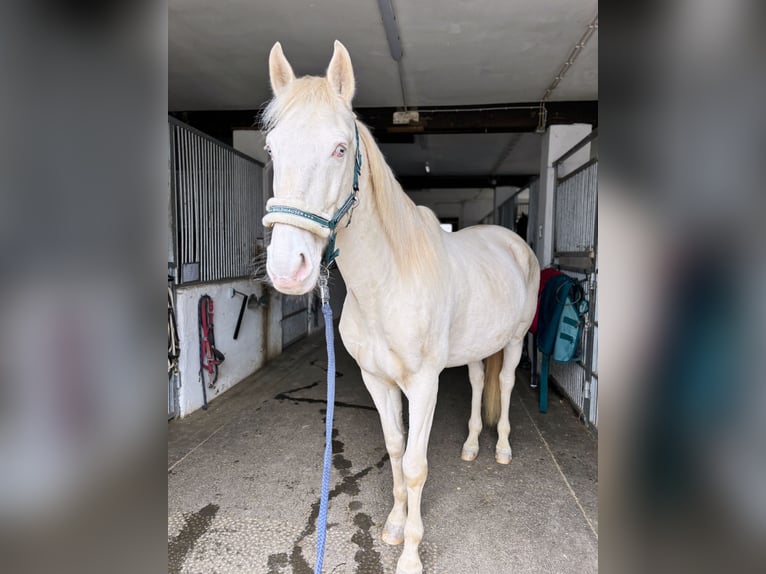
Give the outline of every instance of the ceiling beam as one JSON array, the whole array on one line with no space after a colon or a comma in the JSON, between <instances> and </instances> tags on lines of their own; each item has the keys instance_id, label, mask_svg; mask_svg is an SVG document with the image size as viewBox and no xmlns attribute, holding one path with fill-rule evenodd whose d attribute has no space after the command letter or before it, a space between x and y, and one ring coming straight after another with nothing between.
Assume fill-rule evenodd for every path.
<instances>
[{"instance_id":1,"label":"ceiling beam","mask_svg":"<svg viewBox=\"0 0 766 574\"><path fill-rule=\"evenodd\" d=\"M398 176L397 179L404 189L410 191L429 189L455 189L464 188L468 189L502 187L508 186L517 187L524 187L538 174L528 175L502 175L490 176L456 175L435 176L431 175L417 176Z\"/></svg>"},{"instance_id":2,"label":"ceiling beam","mask_svg":"<svg viewBox=\"0 0 766 574\"><path fill-rule=\"evenodd\" d=\"M419 123L407 125L393 125L393 113L399 109L393 107L359 108L355 110L360 120L370 127L378 141L386 143L413 143L414 135L426 134L497 133L534 132L538 125L538 103L522 103L475 106L440 106L424 108L419 113ZM244 110L196 111L170 112L173 116L220 140L230 144L232 140L232 129L259 129L258 119L261 109ZM598 101L555 101L546 103L548 125L580 123L598 125Z\"/></svg>"},{"instance_id":3,"label":"ceiling beam","mask_svg":"<svg viewBox=\"0 0 766 574\"><path fill-rule=\"evenodd\" d=\"M424 108L421 112L414 107L412 111L419 111L419 120L416 124L398 125L393 124L393 114L396 108L361 108L356 110L357 116L374 131L377 138L381 133L396 134L445 134L534 132L538 126L539 103L520 103L488 106L468 106L434 107ZM596 126L598 122L598 101L573 101L571 102L550 102L546 103L548 125L561 124L586 123Z\"/></svg>"}]
</instances>

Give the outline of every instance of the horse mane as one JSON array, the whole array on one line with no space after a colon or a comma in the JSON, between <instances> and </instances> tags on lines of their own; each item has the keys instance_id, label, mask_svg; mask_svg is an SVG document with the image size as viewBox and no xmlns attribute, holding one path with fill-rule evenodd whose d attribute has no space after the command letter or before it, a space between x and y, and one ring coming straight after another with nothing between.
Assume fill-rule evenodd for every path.
<instances>
[{"instance_id":1,"label":"horse mane","mask_svg":"<svg viewBox=\"0 0 766 574\"><path fill-rule=\"evenodd\" d=\"M365 152L363 166L369 173L373 201L399 272L405 276L437 277L439 268L438 263L441 257L442 233L436 216L430 209L416 205L403 191L392 172L367 126L355 119ZM320 113L354 113L341 101L325 77L305 76L294 80L269 102L261 116L262 129L267 132L292 111L303 106L312 106ZM365 189L361 189L360 194L363 202Z\"/></svg>"},{"instance_id":2,"label":"horse mane","mask_svg":"<svg viewBox=\"0 0 766 574\"><path fill-rule=\"evenodd\" d=\"M360 136L365 152L366 166L369 172L374 204L400 272L408 276L433 277L437 275L440 268L438 262L443 256L440 249L442 242L442 233L438 219L430 209L417 205L405 194L386 161L367 126L357 121Z\"/></svg>"}]
</instances>

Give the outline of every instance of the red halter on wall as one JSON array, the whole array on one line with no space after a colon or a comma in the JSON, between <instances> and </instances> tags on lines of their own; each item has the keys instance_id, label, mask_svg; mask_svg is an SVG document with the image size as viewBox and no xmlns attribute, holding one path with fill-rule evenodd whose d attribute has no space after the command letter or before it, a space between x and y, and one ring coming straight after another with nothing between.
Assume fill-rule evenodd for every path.
<instances>
[{"instance_id":1,"label":"red halter on wall","mask_svg":"<svg viewBox=\"0 0 766 574\"><path fill-rule=\"evenodd\" d=\"M218 374L218 365L222 363L225 358L223 354L215 348L213 315L214 311L213 301L209 295L204 295L199 299L198 310L198 321L200 345L200 377L202 385L203 395L203 409L207 409L206 387L213 388L217 380ZM205 371L207 371L210 380L206 385L206 380Z\"/></svg>"}]
</instances>

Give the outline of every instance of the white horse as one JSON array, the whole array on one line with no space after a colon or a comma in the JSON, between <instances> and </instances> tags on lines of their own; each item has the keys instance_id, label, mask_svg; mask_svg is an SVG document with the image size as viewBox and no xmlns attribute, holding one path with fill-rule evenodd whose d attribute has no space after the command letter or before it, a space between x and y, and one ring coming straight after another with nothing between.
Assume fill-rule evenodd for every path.
<instances>
[{"instance_id":1,"label":"white horse","mask_svg":"<svg viewBox=\"0 0 766 574\"><path fill-rule=\"evenodd\" d=\"M397 566L397 574L411 574L423 572L417 548L422 538L421 495L427 474L427 448L437 397L439 373L446 367L468 365L472 394L471 415L461 457L469 462L478 455L483 390L486 424L497 424L496 461L505 465L511 461L509 403L524 338L535 312L540 270L534 253L519 236L500 226L476 226L453 233L443 232L431 210L414 205L399 186L367 128L357 121L352 109L355 81L349 53L337 40L326 77L296 77L278 42L272 47L269 62L273 98L264 115L267 148L273 160L275 197L269 201L264 224L273 228L267 252L267 272L275 288L286 294L303 294L315 289L330 231L324 223L341 214L342 222L337 229L338 266L348 290L340 322L341 339L361 368L362 378L378 410L393 472L393 506L381 535L386 544L405 544ZM406 434L402 419L402 391L409 399L409 428ZM357 169L359 193L357 207L352 190ZM353 220L346 226L351 215L344 210L351 205Z\"/></svg>"}]
</instances>

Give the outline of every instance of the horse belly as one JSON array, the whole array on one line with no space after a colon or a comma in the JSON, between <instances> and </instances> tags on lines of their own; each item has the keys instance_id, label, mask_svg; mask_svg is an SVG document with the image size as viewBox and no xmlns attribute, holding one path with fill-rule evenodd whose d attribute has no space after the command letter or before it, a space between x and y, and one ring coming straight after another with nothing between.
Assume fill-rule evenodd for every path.
<instances>
[{"instance_id":1,"label":"horse belly","mask_svg":"<svg viewBox=\"0 0 766 574\"><path fill-rule=\"evenodd\" d=\"M483 359L504 348L511 340L515 331L515 325L509 326L493 317L491 321L486 323L484 329L470 329L453 335L450 339L450 344L446 367L460 366Z\"/></svg>"},{"instance_id":2,"label":"horse belly","mask_svg":"<svg viewBox=\"0 0 766 574\"><path fill-rule=\"evenodd\" d=\"M458 366L486 358L505 347L518 332L521 323L527 323L530 318L525 316L527 289L519 276L510 272L504 281L483 282L466 280L452 316L449 333L449 350L447 362L448 367Z\"/></svg>"}]
</instances>

